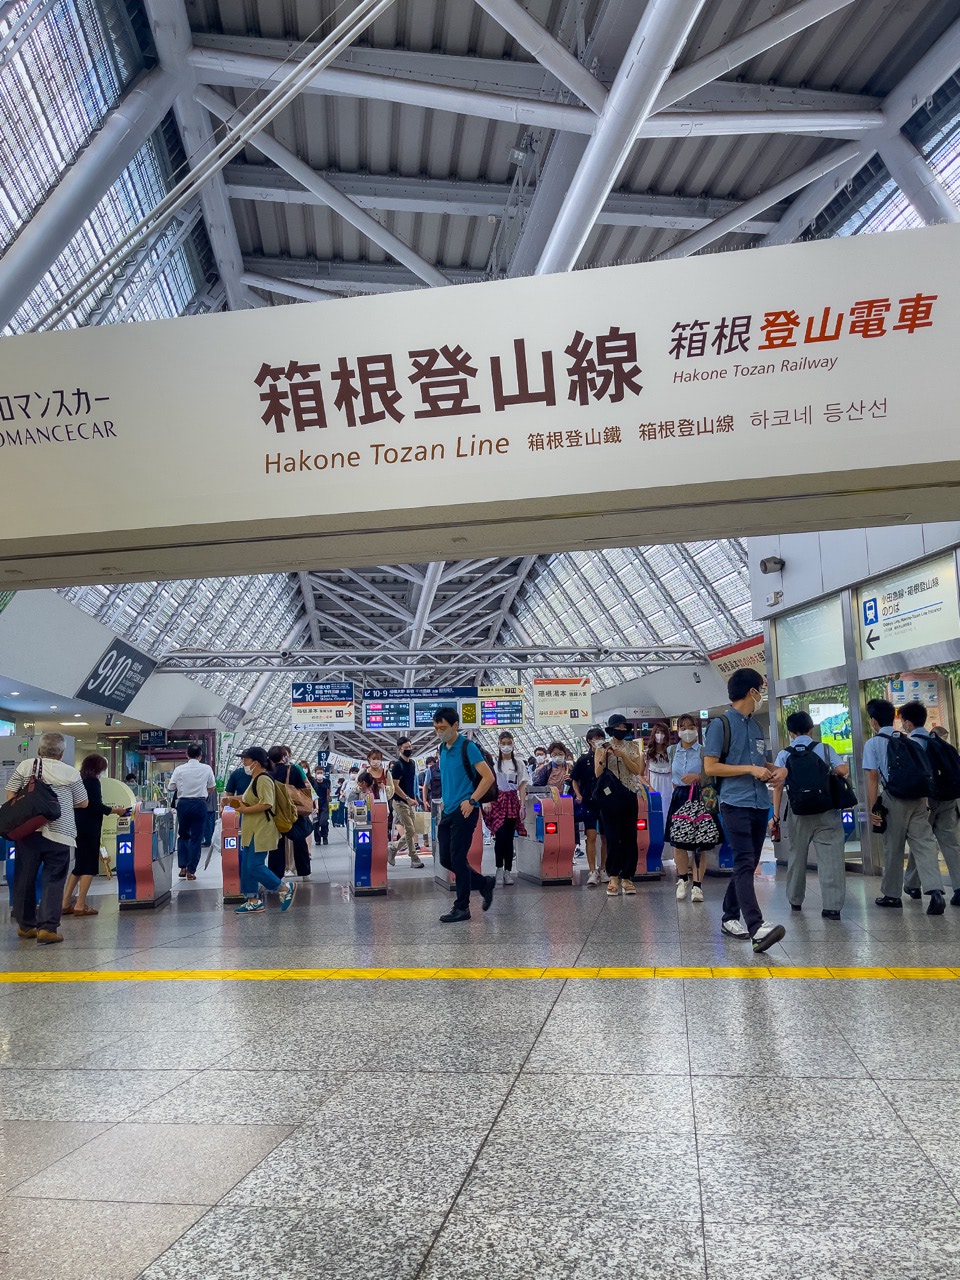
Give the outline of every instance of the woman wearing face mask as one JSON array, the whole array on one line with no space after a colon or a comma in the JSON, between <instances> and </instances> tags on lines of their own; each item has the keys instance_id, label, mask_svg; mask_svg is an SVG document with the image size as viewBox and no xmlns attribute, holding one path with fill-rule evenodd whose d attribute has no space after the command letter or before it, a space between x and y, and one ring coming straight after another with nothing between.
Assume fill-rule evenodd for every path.
<instances>
[{"instance_id":1,"label":"woman wearing face mask","mask_svg":"<svg viewBox=\"0 0 960 1280\"><path fill-rule=\"evenodd\" d=\"M667 804L673 792L672 769L669 754L669 732L667 726L660 721L653 725L645 756L643 778L649 788L659 794Z\"/></svg>"},{"instance_id":2,"label":"woman wearing face mask","mask_svg":"<svg viewBox=\"0 0 960 1280\"><path fill-rule=\"evenodd\" d=\"M691 715L685 714L678 718L678 735L681 743L671 750L673 791L667 821L676 809L688 799L690 786L702 783L703 759L697 719ZM698 903L703 901L702 885L706 861L706 848L691 852L675 847L674 854L677 871L677 883L676 896L679 901L685 900L690 873L690 864L693 863L691 901Z\"/></svg>"},{"instance_id":3,"label":"woman wearing face mask","mask_svg":"<svg viewBox=\"0 0 960 1280\"><path fill-rule=\"evenodd\" d=\"M566 748L562 742L554 741L548 749L548 759L535 771L533 785L541 787L546 786L553 787L562 792L568 779L569 773L566 757Z\"/></svg>"},{"instance_id":4,"label":"woman wearing face mask","mask_svg":"<svg viewBox=\"0 0 960 1280\"><path fill-rule=\"evenodd\" d=\"M643 785L641 777L643 763L638 744L628 740L631 733L630 724L622 714L612 714L607 723L608 742L599 744L595 753L595 773L598 780L595 794L602 816L607 845L608 896L633 895L636 891L633 881L638 859L637 828L638 805L636 796ZM620 784L616 791L606 795L602 776L605 770L609 770Z\"/></svg>"},{"instance_id":5,"label":"woman wearing face mask","mask_svg":"<svg viewBox=\"0 0 960 1280\"><path fill-rule=\"evenodd\" d=\"M527 782L523 767L516 757L512 734L506 731L500 734L495 769L498 788L498 798L483 809L484 822L494 838L497 884L510 885L515 883L513 872L515 834L527 835L523 823Z\"/></svg>"},{"instance_id":6,"label":"woman wearing face mask","mask_svg":"<svg viewBox=\"0 0 960 1280\"><path fill-rule=\"evenodd\" d=\"M292 881L283 881L266 866L266 855L278 847L280 836L273 819L275 800L275 783L270 770L271 762L264 748L253 746L243 752L242 763L250 783L242 797L233 800L231 805L241 812L241 890L245 896L245 902L234 910L239 914L253 913L265 909L258 890L258 884L269 892L279 892L281 910L286 911L292 903L297 885Z\"/></svg>"}]
</instances>

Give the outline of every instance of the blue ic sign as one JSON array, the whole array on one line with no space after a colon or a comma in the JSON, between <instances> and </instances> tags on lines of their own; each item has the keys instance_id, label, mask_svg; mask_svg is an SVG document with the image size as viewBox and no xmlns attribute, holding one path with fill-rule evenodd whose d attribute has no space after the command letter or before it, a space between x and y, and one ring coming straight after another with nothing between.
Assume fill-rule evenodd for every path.
<instances>
[{"instance_id":1,"label":"blue ic sign","mask_svg":"<svg viewBox=\"0 0 960 1280\"><path fill-rule=\"evenodd\" d=\"M863 619L864 625L868 627L879 623L878 599L874 597L863 601L862 603Z\"/></svg>"}]
</instances>

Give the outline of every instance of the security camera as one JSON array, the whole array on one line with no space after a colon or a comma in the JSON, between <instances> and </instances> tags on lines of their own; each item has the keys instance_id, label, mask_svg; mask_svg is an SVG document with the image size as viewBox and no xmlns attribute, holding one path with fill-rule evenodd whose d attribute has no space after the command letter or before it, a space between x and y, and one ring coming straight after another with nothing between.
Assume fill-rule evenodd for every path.
<instances>
[{"instance_id":1,"label":"security camera","mask_svg":"<svg viewBox=\"0 0 960 1280\"><path fill-rule=\"evenodd\" d=\"M761 573L766 574L778 572L782 571L785 566L785 561L778 556L772 556L761 559L759 565Z\"/></svg>"}]
</instances>

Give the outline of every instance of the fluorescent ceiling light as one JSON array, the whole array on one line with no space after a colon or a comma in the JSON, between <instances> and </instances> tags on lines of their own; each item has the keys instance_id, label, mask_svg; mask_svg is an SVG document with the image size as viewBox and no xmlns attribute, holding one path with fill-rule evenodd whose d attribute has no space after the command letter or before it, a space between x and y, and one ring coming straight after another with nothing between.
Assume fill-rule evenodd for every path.
<instances>
[{"instance_id":1,"label":"fluorescent ceiling light","mask_svg":"<svg viewBox=\"0 0 960 1280\"><path fill-rule=\"evenodd\" d=\"M89 722L77 721L72 721L68 722L60 722L62 727L89 727Z\"/></svg>"}]
</instances>

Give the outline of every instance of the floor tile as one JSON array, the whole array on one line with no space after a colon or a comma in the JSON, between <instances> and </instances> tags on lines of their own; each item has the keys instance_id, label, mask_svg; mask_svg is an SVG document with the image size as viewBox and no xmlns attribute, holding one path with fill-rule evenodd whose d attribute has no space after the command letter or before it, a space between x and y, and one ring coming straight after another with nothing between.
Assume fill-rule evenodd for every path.
<instances>
[{"instance_id":1,"label":"floor tile","mask_svg":"<svg viewBox=\"0 0 960 1280\"><path fill-rule=\"evenodd\" d=\"M81 1186L86 1200L181 1204L214 1204L289 1134L289 1126L237 1125L170 1125L118 1124L78 1152L68 1155L14 1189L13 1196L50 1199L73 1199Z\"/></svg>"},{"instance_id":2,"label":"floor tile","mask_svg":"<svg viewBox=\"0 0 960 1280\"><path fill-rule=\"evenodd\" d=\"M482 1213L456 1210L446 1222L422 1273L423 1280L521 1280L660 1280L703 1280L705 1274L702 1237L700 1225L676 1221L651 1221L635 1218L626 1223L622 1217L535 1215L514 1211Z\"/></svg>"},{"instance_id":3,"label":"floor tile","mask_svg":"<svg viewBox=\"0 0 960 1280\"><path fill-rule=\"evenodd\" d=\"M586 1194L591 1197L595 1212L602 1217L616 1215L624 1221L632 1215L686 1219L700 1211L695 1140L692 1135L672 1133L626 1133L597 1135L565 1129L543 1130L533 1142L529 1133L507 1129L491 1133L457 1202L457 1208L496 1213L503 1205L505 1193L522 1196L524 1211L535 1215L554 1212L575 1215L583 1211Z\"/></svg>"},{"instance_id":4,"label":"floor tile","mask_svg":"<svg viewBox=\"0 0 960 1280\"><path fill-rule=\"evenodd\" d=\"M443 1215L420 1203L416 1213L382 1211L370 1206L361 1214L345 1214L342 1209L308 1208L294 1209L223 1207L213 1209L143 1273L139 1280L236 1280L248 1277L275 1277L280 1280L414 1280Z\"/></svg>"},{"instance_id":5,"label":"floor tile","mask_svg":"<svg viewBox=\"0 0 960 1280\"><path fill-rule=\"evenodd\" d=\"M674 1034L652 1039L642 1032L634 1031L626 1023L618 1029L584 1031L573 1037L563 1030L552 1032L545 1030L538 1039L523 1067L524 1072L537 1073L576 1072L587 1065L590 1071L600 1076L659 1074L687 1074L689 1069L689 1053L686 1035Z\"/></svg>"},{"instance_id":6,"label":"floor tile","mask_svg":"<svg viewBox=\"0 0 960 1280\"><path fill-rule=\"evenodd\" d=\"M23 1120L113 1122L122 1120L156 1099L185 1083L192 1073L181 1071L136 1071L28 1070L12 1069L4 1072L0 1081L4 1119Z\"/></svg>"},{"instance_id":7,"label":"floor tile","mask_svg":"<svg viewBox=\"0 0 960 1280\"><path fill-rule=\"evenodd\" d=\"M496 1132L512 1131L536 1132L569 1129L598 1135L628 1132L648 1133L667 1132L693 1133L694 1127L690 1082L685 1075L624 1075L615 1083L607 1078L585 1071L574 1074L524 1074L517 1080L497 1122Z\"/></svg>"},{"instance_id":8,"label":"floor tile","mask_svg":"<svg viewBox=\"0 0 960 1280\"><path fill-rule=\"evenodd\" d=\"M443 1128L444 1124L475 1126L488 1126L493 1124L515 1077L510 1073L450 1073L420 1074L414 1071L408 1079L400 1081L394 1073L367 1072L340 1078L340 1087L326 1099L313 1120L322 1125L370 1119L383 1128L395 1129L425 1125Z\"/></svg>"},{"instance_id":9,"label":"floor tile","mask_svg":"<svg viewBox=\"0 0 960 1280\"><path fill-rule=\"evenodd\" d=\"M117 1204L76 1200L58 1204L54 1215L48 1202L11 1198L6 1203L7 1224L10 1251L8 1261L10 1276L38 1275L38 1259L42 1259L41 1274L64 1280L136 1280L148 1264L192 1226L207 1209L199 1205Z\"/></svg>"},{"instance_id":10,"label":"floor tile","mask_svg":"<svg viewBox=\"0 0 960 1280\"><path fill-rule=\"evenodd\" d=\"M0 1172L4 1177L4 1190L25 1180L106 1131L110 1126L104 1123L15 1120L3 1118L0 1134Z\"/></svg>"},{"instance_id":11,"label":"floor tile","mask_svg":"<svg viewBox=\"0 0 960 1280\"><path fill-rule=\"evenodd\" d=\"M689 1048L691 1073L701 1076L737 1076L864 1077L867 1069L840 1035L805 1033L795 1025L747 1033L721 1035L701 1027L691 1028Z\"/></svg>"},{"instance_id":12,"label":"floor tile","mask_svg":"<svg viewBox=\"0 0 960 1280\"><path fill-rule=\"evenodd\" d=\"M906 1127L917 1136L928 1133L951 1132L960 1131L960 1092L954 1079L881 1079L877 1086Z\"/></svg>"},{"instance_id":13,"label":"floor tile","mask_svg":"<svg viewBox=\"0 0 960 1280\"><path fill-rule=\"evenodd\" d=\"M766 1224L791 1224L804 1217L826 1223L862 1223L866 1205L870 1220L916 1233L934 1225L960 1228L960 1204L951 1197L933 1165L909 1135L859 1138L822 1133L816 1136L698 1137L698 1144L704 1220L726 1224L754 1221L760 1211Z\"/></svg>"},{"instance_id":14,"label":"floor tile","mask_svg":"<svg viewBox=\"0 0 960 1280\"><path fill-rule=\"evenodd\" d=\"M129 1070L154 1068L158 1062L170 1069L198 1070L215 1064L233 1053L238 1053L255 1038L255 1032L238 1033L219 1029L215 1034L179 1031L164 1030L126 1033L111 1044L97 1043L88 1047L88 1051L78 1065L97 1070L122 1069Z\"/></svg>"},{"instance_id":15,"label":"floor tile","mask_svg":"<svg viewBox=\"0 0 960 1280\"><path fill-rule=\"evenodd\" d=\"M841 1135L886 1137L896 1133L905 1134L905 1129L894 1108L883 1095L877 1085L862 1079L792 1079L780 1077L724 1077L713 1079L695 1075L692 1081L698 1134L715 1136L804 1135Z\"/></svg>"},{"instance_id":16,"label":"floor tile","mask_svg":"<svg viewBox=\"0 0 960 1280\"><path fill-rule=\"evenodd\" d=\"M857 1223L839 1223L811 1216L811 1220L776 1224L775 1244L771 1239L771 1227L763 1222L731 1225L709 1222L704 1225L709 1280L812 1280L939 1280L955 1280L960 1273L960 1231L935 1225L913 1230L897 1226L882 1226L861 1216Z\"/></svg>"},{"instance_id":17,"label":"floor tile","mask_svg":"<svg viewBox=\"0 0 960 1280\"><path fill-rule=\"evenodd\" d=\"M278 1205L319 1205L354 1211L366 1208L374 1191L377 1204L388 1204L395 1209L419 1209L427 1198L432 1209L448 1209L488 1130L486 1126L453 1128L446 1120L414 1129L383 1129L372 1116L368 1123L360 1126L348 1120L323 1125L303 1126L282 1143L224 1197L224 1204L271 1207Z\"/></svg>"},{"instance_id":18,"label":"floor tile","mask_svg":"<svg viewBox=\"0 0 960 1280\"><path fill-rule=\"evenodd\" d=\"M948 1131L934 1120L930 1129L925 1133L919 1127L913 1130L917 1141L954 1196L960 1199L960 1136L954 1131Z\"/></svg>"},{"instance_id":19,"label":"floor tile","mask_svg":"<svg viewBox=\"0 0 960 1280\"><path fill-rule=\"evenodd\" d=\"M212 1068L193 1075L181 1086L127 1118L133 1124L237 1124L296 1125L319 1116L326 1101L340 1088L341 1080L336 1074L288 1071L247 1071Z\"/></svg>"}]
</instances>

